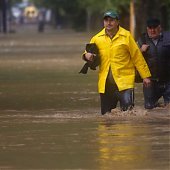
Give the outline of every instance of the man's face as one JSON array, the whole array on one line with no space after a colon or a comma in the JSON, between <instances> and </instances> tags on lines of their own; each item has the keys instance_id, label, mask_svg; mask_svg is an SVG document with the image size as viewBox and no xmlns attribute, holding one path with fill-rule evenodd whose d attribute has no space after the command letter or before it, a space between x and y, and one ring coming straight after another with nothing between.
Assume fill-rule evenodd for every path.
<instances>
[{"instance_id":1,"label":"man's face","mask_svg":"<svg viewBox=\"0 0 170 170\"><path fill-rule=\"evenodd\" d=\"M150 38L155 39L160 35L161 30L161 26L160 25L156 27L147 27L147 32Z\"/></svg>"},{"instance_id":2,"label":"man's face","mask_svg":"<svg viewBox=\"0 0 170 170\"><path fill-rule=\"evenodd\" d=\"M114 30L116 30L119 24L119 21L116 19L114 19L110 17L105 17L104 20L104 25L105 29L109 31Z\"/></svg>"}]
</instances>

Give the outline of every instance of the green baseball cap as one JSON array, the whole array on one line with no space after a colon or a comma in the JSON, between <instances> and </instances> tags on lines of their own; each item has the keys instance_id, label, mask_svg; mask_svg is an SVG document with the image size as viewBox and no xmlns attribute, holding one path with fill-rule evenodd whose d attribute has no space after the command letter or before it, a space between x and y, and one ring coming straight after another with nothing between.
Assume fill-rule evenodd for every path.
<instances>
[{"instance_id":1,"label":"green baseball cap","mask_svg":"<svg viewBox=\"0 0 170 170\"><path fill-rule=\"evenodd\" d=\"M117 12L109 10L110 11L106 11L104 14L104 18L107 17L111 17L111 18L119 20L119 14Z\"/></svg>"}]
</instances>

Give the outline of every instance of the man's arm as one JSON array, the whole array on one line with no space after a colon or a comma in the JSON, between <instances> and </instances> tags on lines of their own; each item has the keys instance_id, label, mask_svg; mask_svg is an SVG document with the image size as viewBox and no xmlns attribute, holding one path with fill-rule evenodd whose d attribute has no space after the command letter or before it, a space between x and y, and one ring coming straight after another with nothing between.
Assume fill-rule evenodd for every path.
<instances>
[{"instance_id":1,"label":"man's arm","mask_svg":"<svg viewBox=\"0 0 170 170\"><path fill-rule=\"evenodd\" d=\"M130 34L129 39L129 49L132 61L134 64L142 79L147 78L149 78L151 75L150 71L146 62L138 46L132 36Z\"/></svg>"}]
</instances>

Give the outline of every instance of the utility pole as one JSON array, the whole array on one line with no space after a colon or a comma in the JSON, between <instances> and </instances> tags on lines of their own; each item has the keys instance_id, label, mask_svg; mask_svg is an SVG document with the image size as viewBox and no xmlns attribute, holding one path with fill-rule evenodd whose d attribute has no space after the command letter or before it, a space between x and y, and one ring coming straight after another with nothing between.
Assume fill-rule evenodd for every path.
<instances>
[{"instance_id":1,"label":"utility pole","mask_svg":"<svg viewBox=\"0 0 170 170\"><path fill-rule=\"evenodd\" d=\"M135 2L134 1L136 0L131 0L130 3L130 31L134 38L135 36L135 30L136 24L135 11Z\"/></svg>"}]
</instances>

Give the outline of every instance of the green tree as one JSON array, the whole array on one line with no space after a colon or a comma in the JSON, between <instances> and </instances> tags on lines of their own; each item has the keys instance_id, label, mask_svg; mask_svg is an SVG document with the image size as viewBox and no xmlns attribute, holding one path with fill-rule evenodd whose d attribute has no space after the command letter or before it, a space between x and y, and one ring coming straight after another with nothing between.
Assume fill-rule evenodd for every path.
<instances>
[{"instance_id":1,"label":"green tree","mask_svg":"<svg viewBox=\"0 0 170 170\"><path fill-rule=\"evenodd\" d=\"M52 9L54 15L54 20L56 20L55 18L60 17L60 18L65 26L72 27L77 30L82 30L91 31L92 29L96 29L100 27L101 27L102 20L101 19L104 11L109 9L113 9L119 12L120 14L121 19L121 23L125 28L129 29L129 21L130 9L129 11L130 5L130 0L71 0L34 0L30 0L33 2L37 5L40 6L44 6L48 8ZM146 0L134 0L135 4L135 9L136 29L137 35L144 30L145 26L146 19L150 16L159 16L162 21L163 27L166 29L170 29L170 0L154 0L150 1ZM14 0L12 1L16 1L18 0Z\"/></svg>"},{"instance_id":2,"label":"green tree","mask_svg":"<svg viewBox=\"0 0 170 170\"><path fill-rule=\"evenodd\" d=\"M145 31L146 25L146 20L151 17L156 17L160 18L164 30L170 30L170 0L161 0L163 1L158 0L154 0L150 1L146 0L142 0L138 1L136 0L135 6L136 16L136 36L138 37L141 32Z\"/></svg>"},{"instance_id":3,"label":"green tree","mask_svg":"<svg viewBox=\"0 0 170 170\"><path fill-rule=\"evenodd\" d=\"M65 22L69 23L68 25L80 30L85 29L86 31L90 31L91 29L96 28L100 25L100 20L104 11L109 9L113 9L121 12L123 10L121 9L126 9L129 4L129 0L82 0L71 0L73 1L67 0L30 0L33 2L38 6L44 6L48 8L52 9L53 13L55 17L60 16L62 20L67 21Z\"/></svg>"},{"instance_id":4,"label":"green tree","mask_svg":"<svg viewBox=\"0 0 170 170\"><path fill-rule=\"evenodd\" d=\"M129 2L129 0L120 0L122 1L118 0L83 0L85 1L79 0L79 3L82 8L86 9L86 30L89 31L91 30L92 22L93 24L95 19L96 21L96 17L93 21L92 17L94 14L94 17L97 12L97 16L101 18L104 12L104 11L112 9L117 11L121 13L121 12L125 10L122 9L126 9L129 5L130 0Z\"/></svg>"}]
</instances>

